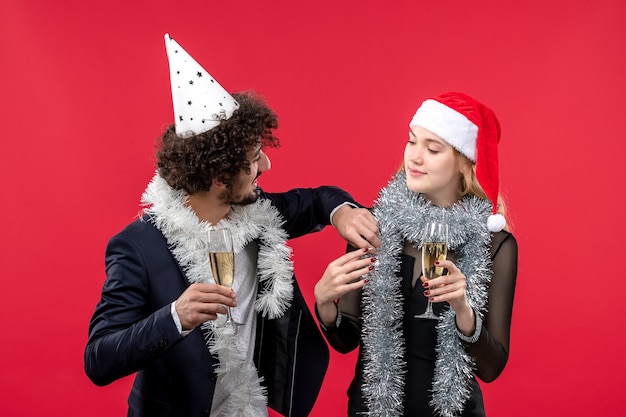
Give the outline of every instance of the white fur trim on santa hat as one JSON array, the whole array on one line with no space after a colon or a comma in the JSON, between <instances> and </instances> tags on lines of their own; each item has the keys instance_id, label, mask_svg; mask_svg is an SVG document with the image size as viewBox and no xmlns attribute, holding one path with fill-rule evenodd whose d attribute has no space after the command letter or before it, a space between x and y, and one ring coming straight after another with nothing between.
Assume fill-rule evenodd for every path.
<instances>
[{"instance_id":1,"label":"white fur trim on santa hat","mask_svg":"<svg viewBox=\"0 0 626 417\"><path fill-rule=\"evenodd\" d=\"M436 100L429 99L424 101L415 114L409 125L410 126L419 126L435 134L455 148L464 155L474 162L476 162L476 143L478 132L478 127L465 116Z\"/></svg>"}]
</instances>

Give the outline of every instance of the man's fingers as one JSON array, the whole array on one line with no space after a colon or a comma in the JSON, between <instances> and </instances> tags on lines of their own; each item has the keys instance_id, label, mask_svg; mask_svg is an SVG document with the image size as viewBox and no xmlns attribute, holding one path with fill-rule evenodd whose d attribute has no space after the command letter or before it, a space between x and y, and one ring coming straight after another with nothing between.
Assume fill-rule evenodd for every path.
<instances>
[{"instance_id":1,"label":"man's fingers","mask_svg":"<svg viewBox=\"0 0 626 417\"><path fill-rule=\"evenodd\" d=\"M232 288L225 287L217 284L207 283L203 283L201 284L192 284L193 288L199 292L207 294L215 293L216 294L220 294L231 298L235 298L235 294Z\"/></svg>"}]
</instances>

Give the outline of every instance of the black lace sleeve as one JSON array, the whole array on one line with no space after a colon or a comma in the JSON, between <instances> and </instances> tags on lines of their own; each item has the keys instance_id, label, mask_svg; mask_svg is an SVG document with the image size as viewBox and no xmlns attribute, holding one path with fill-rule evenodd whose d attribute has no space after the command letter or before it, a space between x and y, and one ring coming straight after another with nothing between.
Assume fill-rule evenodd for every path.
<instances>
[{"instance_id":1,"label":"black lace sleeve","mask_svg":"<svg viewBox=\"0 0 626 417\"><path fill-rule=\"evenodd\" d=\"M338 302L338 308L341 312L341 320L339 326L320 326L328 342L332 348L341 353L347 353L353 350L359 345L361 324L360 326L360 305L361 291L357 290L344 295ZM319 316L316 305L315 311L319 323L322 323Z\"/></svg>"},{"instance_id":2,"label":"black lace sleeve","mask_svg":"<svg viewBox=\"0 0 626 417\"><path fill-rule=\"evenodd\" d=\"M504 368L508 360L511 318L517 273L517 262L518 258L517 243L513 235L507 232L499 232L494 234L491 253L493 264L493 275L489 290L488 310L485 316L481 333L476 343L464 343L467 352L476 360L476 375L485 382L490 382L497 378ZM339 326L322 327L322 331L332 348L342 353L347 353L355 349L359 344L361 327L361 291L357 290L344 295L337 303L342 316Z\"/></svg>"},{"instance_id":3,"label":"black lace sleeve","mask_svg":"<svg viewBox=\"0 0 626 417\"><path fill-rule=\"evenodd\" d=\"M493 234L491 254L493 263L493 274L489 290L488 309L484 319L481 333L476 343L465 343L466 351L476 360L476 375L485 382L490 382L496 379L502 372L507 362L509 353L510 329L517 273L518 251L517 242L512 234L504 231Z\"/></svg>"},{"instance_id":4,"label":"black lace sleeve","mask_svg":"<svg viewBox=\"0 0 626 417\"><path fill-rule=\"evenodd\" d=\"M328 342L332 348L341 353L347 353L355 349L359 345L361 328L361 297L362 291L359 289L346 294L337 301L337 307L341 314L341 318L339 326L320 326ZM315 312L319 323L323 323L322 322L317 311L317 307L315 307ZM357 249L349 245L347 251L349 252Z\"/></svg>"}]
</instances>

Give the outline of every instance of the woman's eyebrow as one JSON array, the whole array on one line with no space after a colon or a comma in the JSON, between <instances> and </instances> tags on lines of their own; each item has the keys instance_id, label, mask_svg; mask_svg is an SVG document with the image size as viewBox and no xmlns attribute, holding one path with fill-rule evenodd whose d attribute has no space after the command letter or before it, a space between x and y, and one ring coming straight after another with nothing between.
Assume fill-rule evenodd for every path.
<instances>
[{"instance_id":1,"label":"woman's eyebrow","mask_svg":"<svg viewBox=\"0 0 626 417\"><path fill-rule=\"evenodd\" d=\"M446 142L441 139L427 137L423 139L427 142L438 144L442 144L442 145ZM410 128L409 130L409 134L415 138L417 138L417 136Z\"/></svg>"}]
</instances>

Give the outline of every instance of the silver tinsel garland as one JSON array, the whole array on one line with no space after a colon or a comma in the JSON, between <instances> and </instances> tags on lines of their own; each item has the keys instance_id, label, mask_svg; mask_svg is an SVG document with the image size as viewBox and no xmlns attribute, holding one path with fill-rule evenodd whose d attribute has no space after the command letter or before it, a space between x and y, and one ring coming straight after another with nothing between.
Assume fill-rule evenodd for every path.
<instances>
[{"instance_id":1,"label":"silver tinsel garland","mask_svg":"<svg viewBox=\"0 0 626 417\"><path fill-rule=\"evenodd\" d=\"M255 311L270 319L281 317L290 306L293 298L293 266L290 259L291 249L286 245L287 234L281 227L284 221L277 209L272 206L269 200L259 200L253 204L242 206L234 206L228 216L220 221L220 227L232 228L234 253L239 253L251 242L258 239L259 245L257 268L259 283L259 293L255 302ZM187 205L188 196L184 191L172 189L157 173L142 196L142 204L146 207L145 211L167 240L171 253L184 271L189 283L213 283L207 247L207 232L212 227L209 223L200 221L192 210ZM219 357L219 365L216 369L225 392L229 393L224 405L226 416L258 416L267 414L266 391L254 365L241 345L239 339L227 329L216 326L214 320L201 324L206 333L205 342L210 352Z\"/></svg>"},{"instance_id":2,"label":"silver tinsel garland","mask_svg":"<svg viewBox=\"0 0 626 417\"><path fill-rule=\"evenodd\" d=\"M400 172L380 194L373 212L378 221L381 234L381 246L376 256L377 262L374 269L368 276L369 282L363 289L362 310L362 331L364 370L363 392L370 416L403 416L404 378L406 373L404 336L402 331L403 315L403 297L401 293L401 279L398 275L400 264L399 260L406 239L416 247L421 247L423 228L425 222L439 220L449 223L449 248L457 254L456 266L467 276L467 300L481 319L486 311L487 291L491 276L489 249L492 237L487 227L487 219L491 212L491 202L472 196L465 197L459 202L448 208L441 208L433 205L419 194L407 189L405 174ZM466 352L457 334L454 310L448 308L440 319L437 328L436 360L431 403L436 413L444 417L453 417L461 412L470 394L470 383L473 373L474 361Z\"/></svg>"}]
</instances>

